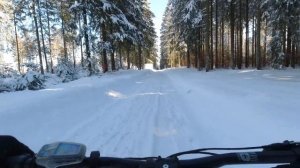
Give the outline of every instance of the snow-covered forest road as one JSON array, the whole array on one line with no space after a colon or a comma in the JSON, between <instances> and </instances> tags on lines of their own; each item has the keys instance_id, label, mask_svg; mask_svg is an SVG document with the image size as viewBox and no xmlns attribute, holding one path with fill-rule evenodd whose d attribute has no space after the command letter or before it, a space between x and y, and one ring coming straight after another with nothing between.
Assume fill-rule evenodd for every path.
<instances>
[{"instance_id":1,"label":"snow-covered forest road","mask_svg":"<svg viewBox=\"0 0 300 168\"><path fill-rule=\"evenodd\" d=\"M36 151L44 144L56 141L73 141L86 144L89 151L98 150L105 156L138 157L157 155L165 156L180 151L203 147L233 147L259 145L282 141L286 139L300 141L299 129L300 125L299 119L300 85L300 75L299 70L276 71L257 71L253 70L245 71L218 71L207 73L184 69L156 71L147 70L141 71L122 71L108 74L98 77L84 78L73 82L52 86L44 90L9 93L0 94L0 134L12 134Z\"/></svg>"}]
</instances>

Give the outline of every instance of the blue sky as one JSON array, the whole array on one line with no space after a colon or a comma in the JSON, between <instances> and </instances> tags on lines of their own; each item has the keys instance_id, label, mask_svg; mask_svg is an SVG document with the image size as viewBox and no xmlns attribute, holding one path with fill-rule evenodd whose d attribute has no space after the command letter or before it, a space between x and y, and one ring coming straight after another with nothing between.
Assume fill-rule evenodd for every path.
<instances>
[{"instance_id":1,"label":"blue sky","mask_svg":"<svg viewBox=\"0 0 300 168\"><path fill-rule=\"evenodd\" d=\"M155 15L154 21L155 27L158 37L160 36L160 29L162 21L163 14L167 5L168 0L148 0L150 3L150 7L152 11ZM158 44L159 46L159 43Z\"/></svg>"}]
</instances>

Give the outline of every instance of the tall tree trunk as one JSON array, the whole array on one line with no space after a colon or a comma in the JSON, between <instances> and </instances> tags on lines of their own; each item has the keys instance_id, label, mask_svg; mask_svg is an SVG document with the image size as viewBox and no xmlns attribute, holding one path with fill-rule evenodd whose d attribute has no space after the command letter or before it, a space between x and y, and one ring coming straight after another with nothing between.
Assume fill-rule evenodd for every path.
<instances>
[{"instance_id":1,"label":"tall tree trunk","mask_svg":"<svg viewBox=\"0 0 300 168\"><path fill-rule=\"evenodd\" d=\"M63 7L62 3L64 2L61 2L61 23L62 31L62 35L64 50L64 58L67 59L68 59L68 56L66 43L65 30L64 15L63 11Z\"/></svg>"},{"instance_id":2,"label":"tall tree trunk","mask_svg":"<svg viewBox=\"0 0 300 168\"><path fill-rule=\"evenodd\" d=\"M198 67L198 71L201 71L202 70L201 61L201 48L202 44L198 44L197 48L198 56L197 63ZM180 58L179 59L180 61Z\"/></svg>"},{"instance_id":3,"label":"tall tree trunk","mask_svg":"<svg viewBox=\"0 0 300 168\"><path fill-rule=\"evenodd\" d=\"M38 0L38 10L39 22L40 26L41 34L43 49L44 56L46 67L46 71L49 72L48 59L47 60L46 48L44 39L43 26L42 20L41 20L40 1Z\"/></svg>"},{"instance_id":4,"label":"tall tree trunk","mask_svg":"<svg viewBox=\"0 0 300 168\"><path fill-rule=\"evenodd\" d=\"M193 46L194 50L193 48L194 52L194 65L197 70L198 66L198 55L197 46L198 44L197 39L194 43L196 45ZM176 57L177 59L177 57L176 53L174 53Z\"/></svg>"},{"instance_id":5,"label":"tall tree trunk","mask_svg":"<svg viewBox=\"0 0 300 168\"><path fill-rule=\"evenodd\" d=\"M122 55L122 50L120 45L119 52L119 60L120 68L123 69Z\"/></svg>"},{"instance_id":6,"label":"tall tree trunk","mask_svg":"<svg viewBox=\"0 0 300 168\"><path fill-rule=\"evenodd\" d=\"M261 39L261 9L260 4L259 2L256 15L257 13L257 20L256 25L257 25L256 27L257 31L256 36L257 34L256 39L256 65L258 70L261 70L262 69L261 60L261 45L260 47Z\"/></svg>"},{"instance_id":7,"label":"tall tree trunk","mask_svg":"<svg viewBox=\"0 0 300 168\"><path fill-rule=\"evenodd\" d=\"M38 47L38 51L40 66L41 74L44 74L43 64L41 50L39 35L38 24L37 20L36 11L35 4L36 4L35 0L31 1L33 2L33 14L35 26L37 41Z\"/></svg>"},{"instance_id":8,"label":"tall tree trunk","mask_svg":"<svg viewBox=\"0 0 300 168\"><path fill-rule=\"evenodd\" d=\"M107 51L105 47L104 46L102 53L103 60L102 67L103 73L106 73L108 70L107 53ZM106 27L105 23L102 23L101 32L102 30L102 37L103 43L106 43L107 41Z\"/></svg>"},{"instance_id":9,"label":"tall tree trunk","mask_svg":"<svg viewBox=\"0 0 300 168\"><path fill-rule=\"evenodd\" d=\"M181 64L182 60L181 62L181 57L179 53L178 58L178 63L179 67L183 66ZM156 62L155 65L156 67Z\"/></svg>"},{"instance_id":10,"label":"tall tree trunk","mask_svg":"<svg viewBox=\"0 0 300 168\"><path fill-rule=\"evenodd\" d=\"M65 29L63 15L62 13L62 20L61 18L62 24L61 22L62 26L62 35L64 50L64 58L67 59L68 58L67 54L68 56L67 51L66 42L65 33Z\"/></svg>"},{"instance_id":11,"label":"tall tree trunk","mask_svg":"<svg viewBox=\"0 0 300 168\"><path fill-rule=\"evenodd\" d=\"M218 12L219 8L218 7L218 2L219 4L218 0L216 0L215 4L216 2L215 9L216 7L215 12L215 20L216 24L215 29L216 27L215 34L215 67L218 68L219 68L219 58L218 51L219 53L218 48L218 44L219 46L218 41L218 37L219 39L218 34L219 27L218 22Z\"/></svg>"},{"instance_id":12,"label":"tall tree trunk","mask_svg":"<svg viewBox=\"0 0 300 168\"><path fill-rule=\"evenodd\" d=\"M137 48L139 48L135 46L134 49L135 50L134 57L134 64L137 68L138 66L138 55Z\"/></svg>"},{"instance_id":13,"label":"tall tree trunk","mask_svg":"<svg viewBox=\"0 0 300 168\"><path fill-rule=\"evenodd\" d=\"M198 54L197 55L198 58L197 59L198 70L200 71L202 69L201 64L201 48L202 44L201 37L201 32L199 28L197 32L198 34L198 39L197 37L198 44L196 45L196 49ZM180 61L180 58L179 59Z\"/></svg>"},{"instance_id":14,"label":"tall tree trunk","mask_svg":"<svg viewBox=\"0 0 300 168\"><path fill-rule=\"evenodd\" d=\"M79 36L80 40L80 52L81 56L80 54L81 58L81 66L84 67L84 63L83 52L83 47L82 38L81 31L82 33L81 22L81 15L79 15L79 26L80 38Z\"/></svg>"},{"instance_id":15,"label":"tall tree trunk","mask_svg":"<svg viewBox=\"0 0 300 168\"><path fill-rule=\"evenodd\" d=\"M267 63L267 41L268 27L268 22L266 18L265 22L265 26L264 39L264 48L263 61L262 65L263 63L263 67L265 67Z\"/></svg>"},{"instance_id":16,"label":"tall tree trunk","mask_svg":"<svg viewBox=\"0 0 300 168\"><path fill-rule=\"evenodd\" d=\"M112 71L115 71L116 70L115 59L115 55L116 51L114 43L115 42L111 40L110 42L112 45L112 53L110 53L111 59L111 67ZM113 34L113 27L114 26L110 25L110 34Z\"/></svg>"},{"instance_id":17,"label":"tall tree trunk","mask_svg":"<svg viewBox=\"0 0 300 168\"><path fill-rule=\"evenodd\" d=\"M207 72L211 70L211 53L210 42L210 38L211 32L210 34L211 29L211 25L210 24L206 24L206 39L205 37L206 43L206 62L205 60L206 72ZM206 23L210 23L210 16L209 11L210 7L210 3L208 0L206 3L207 14L206 19Z\"/></svg>"},{"instance_id":18,"label":"tall tree trunk","mask_svg":"<svg viewBox=\"0 0 300 168\"><path fill-rule=\"evenodd\" d=\"M83 0L84 8L83 6L83 11L84 31L85 44L86 48L86 55L88 63L89 76L91 76L93 73L91 63L91 56L90 52L89 39L88 31L87 26L88 28L87 21L87 9L86 11L87 6L86 1L88 0Z\"/></svg>"},{"instance_id":19,"label":"tall tree trunk","mask_svg":"<svg viewBox=\"0 0 300 168\"><path fill-rule=\"evenodd\" d=\"M190 57L190 44L187 44L187 68L190 68L191 64Z\"/></svg>"},{"instance_id":20,"label":"tall tree trunk","mask_svg":"<svg viewBox=\"0 0 300 168\"><path fill-rule=\"evenodd\" d=\"M290 66L291 60L292 43L292 38L291 40L292 36L291 38L292 35L291 28L292 27L288 26L287 33L287 42L286 57L286 65L284 66L288 67Z\"/></svg>"},{"instance_id":21,"label":"tall tree trunk","mask_svg":"<svg viewBox=\"0 0 300 168\"><path fill-rule=\"evenodd\" d=\"M291 59L291 67L295 69L295 62L296 58L295 60L296 55L295 57L296 53L296 46L294 40L292 43Z\"/></svg>"},{"instance_id":22,"label":"tall tree trunk","mask_svg":"<svg viewBox=\"0 0 300 168\"><path fill-rule=\"evenodd\" d=\"M235 36L235 67L239 66L238 65L239 53L239 26L237 23L235 27L236 27L235 33L236 31Z\"/></svg>"},{"instance_id":23,"label":"tall tree trunk","mask_svg":"<svg viewBox=\"0 0 300 168\"><path fill-rule=\"evenodd\" d=\"M17 30L15 13L14 12L13 20L14 18L14 22L15 36L16 43L17 55L18 67L18 71L21 72L21 67L20 69L21 65L20 67L21 62L20 64L21 60L20 59L19 46L18 35Z\"/></svg>"},{"instance_id":24,"label":"tall tree trunk","mask_svg":"<svg viewBox=\"0 0 300 168\"><path fill-rule=\"evenodd\" d=\"M54 73L53 66L52 51L51 36L50 20L49 15L49 9L48 0L46 0L46 10L47 8L46 13L47 17L48 31L48 35L49 47L49 51L50 63L51 73Z\"/></svg>"},{"instance_id":25,"label":"tall tree trunk","mask_svg":"<svg viewBox=\"0 0 300 168\"><path fill-rule=\"evenodd\" d=\"M285 54L285 61L284 59L285 63L283 64L286 64L287 60L287 52L286 48L287 50L286 45L286 40L287 42L286 33L287 33L286 29L286 25L284 23L282 27L282 33L283 37L282 41L283 39L283 47L282 45L283 49L283 53Z\"/></svg>"},{"instance_id":26,"label":"tall tree trunk","mask_svg":"<svg viewBox=\"0 0 300 168\"><path fill-rule=\"evenodd\" d=\"M138 69L141 70L142 68L142 50L140 42L139 41L138 48Z\"/></svg>"},{"instance_id":27,"label":"tall tree trunk","mask_svg":"<svg viewBox=\"0 0 300 168\"><path fill-rule=\"evenodd\" d=\"M248 68L249 66L249 0L246 0L246 44L245 48L246 46L245 53L245 67Z\"/></svg>"},{"instance_id":28,"label":"tall tree trunk","mask_svg":"<svg viewBox=\"0 0 300 168\"><path fill-rule=\"evenodd\" d=\"M195 41L194 50L194 63L196 70L198 67L198 49L197 48L198 44L198 40Z\"/></svg>"},{"instance_id":29,"label":"tall tree trunk","mask_svg":"<svg viewBox=\"0 0 300 168\"><path fill-rule=\"evenodd\" d=\"M256 19L255 21L255 17L254 15L256 14L253 14L253 19L252 26L253 24L252 31L253 31L252 34L252 67L254 68L256 65L256 31L257 33L255 25Z\"/></svg>"},{"instance_id":30,"label":"tall tree trunk","mask_svg":"<svg viewBox=\"0 0 300 168\"><path fill-rule=\"evenodd\" d=\"M72 44L73 58L73 67L76 68L76 64L75 51L75 43L74 45L75 41L73 41Z\"/></svg>"},{"instance_id":31,"label":"tall tree trunk","mask_svg":"<svg viewBox=\"0 0 300 168\"><path fill-rule=\"evenodd\" d=\"M225 66L225 56L224 49L225 51L224 46L225 48L224 43L224 37L225 39L224 34L225 27L224 24L224 16L222 16L221 25L222 29L221 27L221 48L223 49L221 49L222 65L223 69ZM224 11L224 7L222 5L222 11Z\"/></svg>"},{"instance_id":32,"label":"tall tree trunk","mask_svg":"<svg viewBox=\"0 0 300 168\"><path fill-rule=\"evenodd\" d=\"M238 69L241 69L242 68L243 56L243 23L242 8L242 0L240 0L239 3L239 50L238 54L239 52L238 57Z\"/></svg>"},{"instance_id":33,"label":"tall tree trunk","mask_svg":"<svg viewBox=\"0 0 300 168\"><path fill-rule=\"evenodd\" d=\"M204 36L203 29L204 28L200 27L199 35L200 41L199 55L200 55L199 61L200 63L199 65L202 71L202 68L205 68L205 60L204 56L205 58L204 49L204 45L205 43L203 39L204 39L203 36Z\"/></svg>"},{"instance_id":34,"label":"tall tree trunk","mask_svg":"<svg viewBox=\"0 0 300 168\"><path fill-rule=\"evenodd\" d=\"M211 49L210 53L211 51L210 57L211 55L211 59L210 62L211 60L210 64L211 63L210 67L211 71L214 67L214 55L213 48L214 50L213 44L214 46L213 31L213 12L214 14L213 9L213 0L210 0L210 26L211 32L210 30L211 35L210 33L211 43Z\"/></svg>"},{"instance_id":35,"label":"tall tree trunk","mask_svg":"<svg viewBox=\"0 0 300 168\"><path fill-rule=\"evenodd\" d=\"M113 46L112 53L110 53L111 59L111 65L112 71L115 71L116 70L115 61L115 49Z\"/></svg>"},{"instance_id":36,"label":"tall tree trunk","mask_svg":"<svg viewBox=\"0 0 300 168\"><path fill-rule=\"evenodd\" d=\"M130 58L130 50L131 46L129 45L127 48L127 69L128 69L132 68L130 66L131 63Z\"/></svg>"},{"instance_id":37,"label":"tall tree trunk","mask_svg":"<svg viewBox=\"0 0 300 168\"><path fill-rule=\"evenodd\" d=\"M201 27L201 38L202 44L201 48L202 58L201 60L203 69L205 69L206 65L206 55L205 51L206 41L205 42L206 37L205 28L203 27Z\"/></svg>"},{"instance_id":38,"label":"tall tree trunk","mask_svg":"<svg viewBox=\"0 0 300 168\"><path fill-rule=\"evenodd\" d=\"M235 3L234 5L235 1L233 0L231 0L230 7L230 21L231 29L230 27L231 31L231 65L232 63L231 68L234 69L235 69L236 65L234 64L236 63L235 56L235 34L234 36L235 30L234 31L235 27Z\"/></svg>"},{"instance_id":39,"label":"tall tree trunk","mask_svg":"<svg viewBox=\"0 0 300 168\"><path fill-rule=\"evenodd\" d=\"M296 56L295 61L299 66L300 64L300 44L298 43L296 47ZM299 37L298 36L298 38L299 38Z\"/></svg>"}]
</instances>

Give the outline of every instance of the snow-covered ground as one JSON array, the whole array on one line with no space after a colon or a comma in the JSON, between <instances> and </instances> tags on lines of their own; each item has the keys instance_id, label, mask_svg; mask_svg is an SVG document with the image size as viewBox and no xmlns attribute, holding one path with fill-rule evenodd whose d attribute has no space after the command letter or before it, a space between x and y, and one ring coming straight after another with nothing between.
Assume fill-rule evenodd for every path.
<instances>
[{"instance_id":1,"label":"snow-covered ground","mask_svg":"<svg viewBox=\"0 0 300 168\"><path fill-rule=\"evenodd\" d=\"M69 83L52 86L47 89L38 91L28 91L0 94L0 134L10 134L15 136L37 152L42 145L56 141L71 141L87 144L88 151L99 150L106 156L134 157L153 156L160 155L164 156L181 151L204 147L231 147L254 146L289 140L300 140L299 104L300 100L300 70L273 71L267 70L263 71L249 70L223 70L206 73L185 69L172 69L174 70L156 71L147 70L141 71L122 71L97 77L85 78Z\"/></svg>"}]
</instances>

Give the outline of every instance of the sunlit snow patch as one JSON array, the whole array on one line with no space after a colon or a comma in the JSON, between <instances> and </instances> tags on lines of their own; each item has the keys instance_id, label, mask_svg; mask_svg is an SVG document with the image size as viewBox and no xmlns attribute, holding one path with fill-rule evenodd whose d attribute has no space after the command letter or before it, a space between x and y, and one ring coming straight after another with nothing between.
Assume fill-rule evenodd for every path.
<instances>
[{"instance_id":1,"label":"sunlit snow patch","mask_svg":"<svg viewBox=\"0 0 300 168\"><path fill-rule=\"evenodd\" d=\"M106 95L114 98L120 98L118 99L126 98L126 96L119 92L113 90L109 90L111 91L106 92Z\"/></svg>"},{"instance_id":2,"label":"sunlit snow patch","mask_svg":"<svg viewBox=\"0 0 300 168\"><path fill-rule=\"evenodd\" d=\"M51 88L42 90L40 91L62 91L64 89L62 88Z\"/></svg>"},{"instance_id":3,"label":"sunlit snow patch","mask_svg":"<svg viewBox=\"0 0 300 168\"><path fill-rule=\"evenodd\" d=\"M147 64L145 64L145 69L148 69L153 70L154 68L153 64L149 63Z\"/></svg>"},{"instance_id":4,"label":"sunlit snow patch","mask_svg":"<svg viewBox=\"0 0 300 168\"><path fill-rule=\"evenodd\" d=\"M242 70L239 72L237 73L248 73L256 71L257 70L252 69L250 70Z\"/></svg>"}]
</instances>

